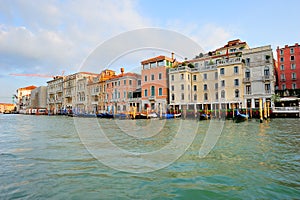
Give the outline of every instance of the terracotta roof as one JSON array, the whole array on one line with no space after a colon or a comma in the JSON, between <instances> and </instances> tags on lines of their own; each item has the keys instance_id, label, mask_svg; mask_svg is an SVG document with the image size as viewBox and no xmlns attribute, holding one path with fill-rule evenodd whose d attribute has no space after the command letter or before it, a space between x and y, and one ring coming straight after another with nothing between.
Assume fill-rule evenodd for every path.
<instances>
[{"instance_id":1,"label":"terracotta roof","mask_svg":"<svg viewBox=\"0 0 300 200\"><path fill-rule=\"evenodd\" d=\"M145 60L141 62L142 65L147 64L153 62L155 62L165 60L173 61L172 58L171 58L164 56L160 55L160 56L155 57Z\"/></svg>"},{"instance_id":2,"label":"terracotta roof","mask_svg":"<svg viewBox=\"0 0 300 200\"><path fill-rule=\"evenodd\" d=\"M33 85L29 86L23 88L19 88L19 90L32 90L38 87L35 86Z\"/></svg>"}]
</instances>

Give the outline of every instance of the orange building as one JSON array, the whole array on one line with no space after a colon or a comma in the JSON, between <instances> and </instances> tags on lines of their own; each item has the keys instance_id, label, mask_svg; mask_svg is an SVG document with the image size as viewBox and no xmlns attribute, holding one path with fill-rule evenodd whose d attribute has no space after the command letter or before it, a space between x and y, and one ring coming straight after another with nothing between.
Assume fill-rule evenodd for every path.
<instances>
[{"instance_id":1,"label":"orange building","mask_svg":"<svg viewBox=\"0 0 300 200\"><path fill-rule=\"evenodd\" d=\"M11 113L13 110L14 112L15 106L16 108L15 104L5 103L0 103L0 113L8 113L6 112Z\"/></svg>"},{"instance_id":2,"label":"orange building","mask_svg":"<svg viewBox=\"0 0 300 200\"><path fill-rule=\"evenodd\" d=\"M149 109L157 112L161 110L165 112L167 108L168 102L169 91L168 86L168 68L173 66L174 60L174 53L171 58L164 56L159 56L145 60L141 62L142 68L141 72L141 76L142 82L141 80L142 98L142 106L144 110Z\"/></svg>"}]
</instances>

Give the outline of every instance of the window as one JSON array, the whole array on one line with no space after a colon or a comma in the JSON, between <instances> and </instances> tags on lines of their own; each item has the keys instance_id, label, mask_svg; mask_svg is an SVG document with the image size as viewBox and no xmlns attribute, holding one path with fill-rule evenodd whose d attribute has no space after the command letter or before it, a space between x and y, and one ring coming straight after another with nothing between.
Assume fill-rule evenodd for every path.
<instances>
[{"instance_id":1,"label":"window","mask_svg":"<svg viewBox=\"0 0 300 200\"><path fill-rule=\"evenodd\" d=\"M285 81L285 74L281 74L281 80L284 81Z\"/></svg>"},{"instance_id":2,"label":"window","mask_svg":"<svg viewBox=\"0 0 300 200\"><path fill-rule=\"evenodd\" d=\"M293 90L297 89L296 83L292 83L292 89L295 89Z\"/></svg>"},{"instance_id":3,"label":"window","mask_svg":"<svg viewBox=\"0 0 300 200\"><path fill-rule=\"evenodd\" d=\"M234 79L234 86L239 86L239 79Z\"/></svg>"},{"instance_id":4,"label":"window","mask_svg":"<svg viewBox=\"0 0 300 200\"><path fill-rule=\"evenodd\" d=\"M123 98L126 98L126 91L124 91L123 94Z\"/></svg>"},{"instance_id":5,"label":"window","mask_svg":"<svg viewBox=\"0 0 300 200\"><path fill-rule=\"evenodd\" d=\"M218 87L218 83L215 83L215 88L217 91Z\"/></svg>"},{"instance_id":6,"label":"window","mask_svg":"<svg viewBox=\"0 0 300 200\"><path fill-rule=\"evenodd\" d=\"M196 81L197 79L197 75L193 75L193 81Z\"/></svg>"},{"instance_id":7,"label":"window","mask_svg":"<svg viewBox=\"0 0 300 200\"><path fill-rule=\"evenodd\" d=\"M174 85L171 86L171 91L174 91Z\"/></svg>"},{"instance_id":8,"label":"window","mask_svg":"<svg viewBox=\"0 0 300 200\"><path fill-rule=\"evenodd\" d=\"M118 86L120 86L120 81L118 81Z\"/></svg>"},{"instance_id":9,"label":"window","mask_svg":"<svg viewBox=\"0 0 300 200\"><path fill-rule=\"evenodd\" d=\"M282 65L284 64L280 65L280 69L281 71L284 70L284 65Z\"/></svg>"},{"instance_id":10,"label":"window","mask_svg":"<svg viewBox=\"0 0 300 200\"><path fill-rule=\"evenodd\" d=\"M291 65L291 69L293 70L296 69L296 66L293 62Z\"/></svg>"},{"instance_id":11,"label":"window","mask_svg":"<svg viewBox=\"0 0 300 200\"><path fill-rule=\"evenodd\" d=\"M171 80L174 81L174 75L171 75Z\"/></svg>"},{"instance_id":12,"label":"window","mask_svg":"<svg viewBox=\"0 0 300 200\"><path fill-rule=\"evenodd\" d=\"M173 93L171 96L171 100L174 101L175 99L175 95Z\"/></svg>"},{"instance_id":13,"label":"window","mask_svg":"<svg viewBox=\"0 0 300 200\"><path fill-rule=\"evenodd\" d=\"M190 85L188 85L188 91L190 91Z\"/></svg>"},{"instance_id":14,"label":"window","mask_svg":"<svg viewBox=\"0 0 300 200\"><path fill-rule=\"evenodd\" d=\"M223 89L221 92L221 98L225 98L225 91Z\"/></svg>"},{"instance_id":15,"label":"window","mask_svg":"<svg viewBox=\"0 0 300 200\"><path fill-rule=\"evenodd\" d=\"M239 96L239 90L237 88L235 91L235 98L238 98Z\"/></svg>"},{"instance_id":16,"label":"window","mask_svg":"<svg viewBox=\"0 0 300 200\"><path fill-rule=\"evenodd\" d=\"M203 88L205 92L207 89L207 84L206 85L205 83Z\"/></svg>"},{"instance_id":17,"label":"window","mask_svg":"<svg viewBox=\"0 0 300 200\"><path fill-rule=\"evenodd\" d=\"M267 65L264 69L264 76L269 76L270 75L269 68Z\"/></svg>"},{"instance_id":18,"label":"window","mask_svg":"<svg viewBox=\"0 0 300 200\"><path fill-rule=\"evenodd\" d=\"M294 56L290 56L290 60L293 61L294 61Z\"/></svg>"},{"instance_id":19,"label":"window","mask_svg":"<svg viewBox=\"0 0 300 200\"><path fill-rule=\"evenodd\" d=\"M184 84L181 84L181 90L184 90Z\"/></svg>"},{"instance_id":20,"label":"window","mask_svg":"<svg viewBox=\"0 0 300 200\"><path fill-rule=\"evenodd\" d=\"M282 90L286 90L286 85L284 84L282 84Z\"/></svg>"},{"instance_id":21,"label":"window","mask_svg":"<svg viewBox=\"0 0 300 200\"><path fill-rule=\"evenodd\" d=\"M129 80L129 85L132 85L132 80Z\"/></svg>"},{"instance_id":22,"label":"window","mask_svg":"<svg viewBox=\"0 0 300 200\"><path fill-rule=\"evenodd\" d=\"M145 76L144 79L145 82L147 82L147 76Z\"/></svg>"},{"instance_id":23,"label":"window","mask_svg":"<svg viewBox=\"0 0 300 200\"><path fill-rule=\"evenodd\" d=\"M284 53L284 52L281 48L280 50L280 55L283 55Z\"/></svg>"},{"instance_id":24,"label":"window","mask_svg":"<svg viewBox=\"0 0 300 200\"><path fill-rule=\"evenodd\" d=\"M208 100L208 94L206 93L204 93L204 100Z\"/></svg>"},{"instance_id":25,"label":"window","mask_svg":"<svg viewBox=\"0 0 300 200\"><path fill-rule=\"evenodd\" d=\"M156 78L154 78L154 74L151 74L151 79L152 81Z\"/></svg>"},{"instance_id":26,"label":"window","mask_svg":"<svg viewBox=\"0 0 300 200\"><path fill-rule=\"evenodd\" d=\"M224 87L225 87L225 80L221 80L221 86Z\"/></svg>"},{"instance_id":27,"label":"window","mask_svg":"<svg viewBox=\"0 0 300 200\"><path fill-rule=\"evenodd\" d=\"M197 91L197 85L194 85L193 88L194 91Z\"/></svg>"},{"instance_id":28,"label":"window","mask_svg":"<svg viewBox=\"0 0 300 200\"><path fill-rule=\"evenodd\" d=\"M144 66L143 64L143 69L149 69L150 67L150 65L149 64L145 64Z\"/></svg>"},{"instance_id":29,"label":"window","mask_svg":"<svg viewBox=\"0 0 300 200\"><path fill-rule=\"evenodd\" d=\"M181 100L184 100L184 93L182 93L181 96Z\"/></svg>"},{"instance_id":30,"label":"window","mask_svg":"<svg viewBox=\"0 0 300 200\"><path fill-rule=\"evenodd\" d=\"M294 81L296 78L296 73L292 73L291 75L293 76L291 76Z\"/></svg>"},{"instance_id":31,"label":"window","mask_svg":"<svg viewBox=\"0 0 300 200\"><path fill-rule=\"evenodd\" d=\"M294 54L294 48L290 48L290 54Z\"/></svg>"},{"instance_id":32,"label":"window","mask_svg":"<svg viewBox=\"0 0 300 200\"><path fill-rule=\"evenodd\" d=\"M158 76L158 80L161 80L162 78L162 73L159 73Z\"/></svg>"},{"instance_id":33,"label":"window","mask_svg":"<svg viewBox=\"0 0 300 200\"><path fill-rule=\"evenodd\" d=\"M218 72L215 72L215 80L219 79L218 78Z\"/></svg>"},{"instance_id":34,"label":"window","mask_svg":"<svg viewBox=\"0 0 300 200\"><path fill-rule=\"evenodd\" d=\"M248 78L250 78L250 69L246 69L245 73L245 77Z\"/></svg>"},{"instance_id":35,"label":"window","mask_svg":"<svg viewBox=\"0 0 300 200\"><path fill-rule=\"evenodd\" d=\"M159 88L158 93L159 96L162 96L162 90L163 92L162 88Z\"/></svg>"},{"instance_id":36,"label":"window","mask_svg":"<svg viewBox=\"0 0 300 200\"><path fill-rule=\"evenodd\" d=\"M133 97L133 93L132 92L128 92L128 98L132 98Z\"/></svg>"},{"instance_id":37,"label":"window","mask_svg":"<svg viewBox=\"0 0 300 200\"><path fill-rule=\"evenodd\" d=\"M245 66L250 66L250 58L246 58L245 64L247 65Z\"/></svg>"},{"instance_id":38,"label":"window","mask_svg":"<svg viewBox=\"0 0 300 200\"><path fill-rule=\"evenodd\" d=\"M218 92L216 92L215 95L215 99L218 100Z\"/></svg>"},{"instance_id":39,"label":"window","mask_svg":"<svg viewBox=\"0 0 300 200\"><path fill-rule=\"evenodd\" d=\"M284 58L282 56L280 59L280 62L284 62Z\"/></svg>"},{"instance_id":40,"label":"window","mask_svg":"<svg viewBox=\"0 0 300 200\"><path fill-rule=\"evenodd\" d=\"M146 88L144 91L144 96L147 97L148 95L148 90Z\"/></svg>"},{"instance_id":41,"label":"window","mask_svg":"<svg viewBox=\"0 0 300 200\"><path fill-rule=\"evenodd\" d=\"M220 75L224 75L225 73L225 69L224 68L220 68Z\"/></svg>"},{"instance_id":42,"label":"window","mask_svg":"<svg viewBox=\"0 0 300 200\"><path fill-rule=\"evenodd\" d=\"M154 63L150 63L150 68L155 68L157 66L156 62L152 62Z\"/></svg>"},{"instance_id":43,"label":"window","mask_svg":"<svg viewBox=\"0 0 300 200\"><path fill-rule=\"evenodd\" d=\"M151 86L151 96L155 96L155 86Z\"/></svg>"},{"instance_id":44,"label":"window","mask_svg":"<svg viewBox=\"0 0 300 200\"><path fill-rule=\"evenodd\" d=\"M188 80L190 80L190 75L188 73Z\"/></svg>"},{"instance_id":45,"label":"window","mask_svg":"<svg viewBox=\"0 0 300 200\"><path fill-rule=\"evenodd\" d=\"M207 80L207 74L205 74L207 73L203 74L204 80Z\"/></svg>"},{"instance_id":46,"label":"window","mask_svg":"<svg viewBox=\"0 0 300 200\"><path fill-rule=\"evenodd\" d=\"M141 84L141 80L138 80L138 86L142 85Z\"/></svg>"},{"instance_id":47,"label":"window","mask_svg":"<svg viewBox=\"0 0 300 200\"><path fill-rule=\"evenodd\" d=\"M251 85L246 85L246 94L249 94L247 95L251 94Z\"/></svg>"},{"instance_id":48,"label":"window","mask_svg":"<svg viewBox=\"0 0 300 200\"><path fill-rule=\"evenodd\" d=\"M157 66L164 66L164 60L160 61L158 61L157 64Z\"/></svg>"},{"instance_id":49,"label":"window","mask_svg":"<svg viewBox=\"0 0 300 200\"><path fill-rule=\"evenodd\" d=\"M197 101L197 94L194 94L194 101Z\"/></svg>"},{"instance_id":50,"label":"window","mask_svg":"<svg viewBox=\"0 0 300 200\"><path fill-rule=\"evenodd\" d=\"M184 78L184 74L180 74L180 79L183 80Z\"/></svg>"},{"instance_id":51,"label":"window","mask_svg":"<svg viewBox=\"0 0 300 200\"><path fill-rule=\"evenodd\" d=\"M238 74L239 73L239 69L238 66L235 66L234 69L234 74Z\"/></svg>"},{"instance_id":52,"label":"window","mask_svg":"<svg viewBox=\"0 0 300 200\"><path fill-rule=\"evenodd\" d=\"M271 92L271 88L270 84L265 84L265 93L270 94Z\"/></svg>"}]
</instances>

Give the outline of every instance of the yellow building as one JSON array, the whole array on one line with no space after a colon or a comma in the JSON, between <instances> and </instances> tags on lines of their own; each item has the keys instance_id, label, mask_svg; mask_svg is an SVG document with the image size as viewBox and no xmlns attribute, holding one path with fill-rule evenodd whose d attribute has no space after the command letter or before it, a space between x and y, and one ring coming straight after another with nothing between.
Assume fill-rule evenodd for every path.
<instances>
[{"instance_id":1,"label":"yellow building","mask_svg":"<svg viewBox=\"0 0 300 200\"><path fill-rule=\"evenodd\" d=\"M14 111L16 107L16 106L15 104L5 103L0 103L0 113L10 113Z\"/></svg>"}]
</instances>

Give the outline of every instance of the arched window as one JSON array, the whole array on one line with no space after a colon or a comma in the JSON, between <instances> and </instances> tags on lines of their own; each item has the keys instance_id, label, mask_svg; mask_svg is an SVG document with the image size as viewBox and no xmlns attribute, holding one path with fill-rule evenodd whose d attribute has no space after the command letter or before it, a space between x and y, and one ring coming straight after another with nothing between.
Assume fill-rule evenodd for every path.
<instances>
[{"instance_id":1,"label":"arched window","mask_svg":"<svg viewBox=\"0 0 300 200\"><path fill-rule=\"evenodd\" d=\"M235 91L235 97L238 98L239 96L239 90L237 88Z\"/></svg>"},{"instance_id":2,"label":"arched window","mask_svg":"<svg viewBox=\"0 0 300 200\"><path fill-rule=\"evenodd\" d=\"M221 93L221 98L225 98L225 90L222 90Z\"/></svg>"},{"instance_id":3,"label":"arched window","mask_svg":"<svg viewBox=\"0 0 300 200\"><path fill-rule=\"evenodd\" d=\"M208 100L208 94L206 93L204 93L204 100Z\"/></svg>"},{"instance_id":4,"label":"arched window","mask_svg":"<svg viewBox=\"0 0 300 200\"><path fill-rule=\"evenodd\" d=\"M264 69L264 74L265 76L269 76L270 75L269 68L267 65Z\"/></svg>"},{"instance_id":5,"label":"arched window","mask_svg":"<svg viewBox=\"0 0 300 200\"><path fill-rule=\"evenodd\" d=\"M171 100L174 101L175 99L175 95L173 93L171 96Z\"/></svg>"},{"instance_id":6,"label":"arched window","mask_svg":"<svg viewBox=\"0 0 300 200\"><path fill-rule=\"evenodd\" d=\"M155 96L155 86L151 86L151 96Z\"/></svg>"},{"instance_id":7,"label":"arched window","mask_svg":"<svg viewBox=\"0 0 300 200\"><path fill-rule=\"evenodd\" d=\"M246 69L245 74L245 78L250 78L250 69Z\"/></svg>"},{"instance_id":8,"label":"arched window","mask_svg":"<svg viewBox=\"0 0 300 200\"><path fill-rule=\"evenodd\" d=\"M194 94L194 101L197 101L197 94Z\"/></svg>"},{"instance_id":9,"label":"arched window","mask_svg":"<svg viewBox=\"0 0 300 200\"><path fill-rule=\"evenodd\" d=\"M216 92L215 95L215 99L218 100L218 92Z\"/></svg>"}]
</instances>

